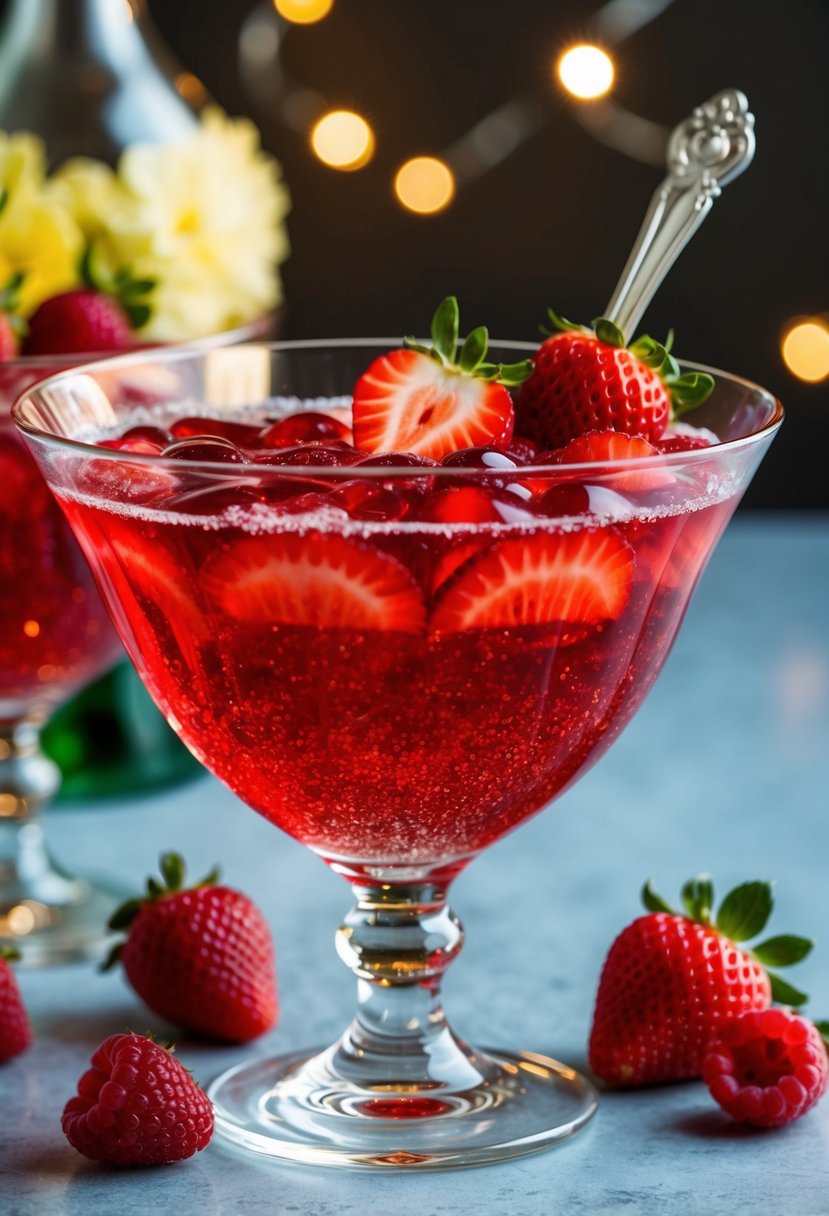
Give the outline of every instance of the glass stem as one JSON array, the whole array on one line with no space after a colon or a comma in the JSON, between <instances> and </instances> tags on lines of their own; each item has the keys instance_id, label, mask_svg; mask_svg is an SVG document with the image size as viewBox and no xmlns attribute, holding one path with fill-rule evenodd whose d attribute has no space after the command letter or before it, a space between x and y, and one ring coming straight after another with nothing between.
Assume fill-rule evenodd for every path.
<instances>
[{"instance_id":1,"label":"glass stem","mask_svg":"<svg viewBox=\"0 0 829 1216\"><path fill-rule=\"evenodd\" d=\"M43 905L72 903L81 897L83 884L69 880L55 868L46 850L39 815L40 808L52 798L58 789L60 778L58 767L40 750L38 724L24 721L0 727L0 936L23 936L34 928L39 918L47 918Z\"/></svg>"},{"instance_id":2,"label":"glass stem","mask_svg":"<svg viewBox=\"0 0 829 1216\"><path fill-rule=\"evenodd\" d=\"M464 938L462 926L447 904L445 886L425 882L408 885L354 885L357 901L336 936L337 952L357 976L358 1008L354 1021L334 1049L329 1065L343 1078L364 1089L400 1091L462 1089L479 1084L485 1075L471 1050L455 1037L447 1023L439 994L443 973L460 951Z\"/></svg>"}]
</instances>

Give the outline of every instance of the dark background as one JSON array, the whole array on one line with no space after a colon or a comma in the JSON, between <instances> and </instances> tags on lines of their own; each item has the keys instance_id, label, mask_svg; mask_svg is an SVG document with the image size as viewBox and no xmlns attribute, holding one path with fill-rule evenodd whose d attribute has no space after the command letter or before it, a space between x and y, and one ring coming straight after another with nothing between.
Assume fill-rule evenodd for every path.
<instances>
[{"instance_id":1,"label":"dark background","mask_svg":"<svg viewBox=\"0 0 829 1216\"><path fill-rule=\"evenodd\" d=\"M550 70L560 50L587 32L601 0L336 0L331 14L317 25L292 27L283 42L281 61L294 80L322 94L331 107L353 107L371 120L378 139L374 160L360 172L344 173L325 168L309 151L306 132L289 127L277 103L259 106L239 75L238 32L258 0L147 0L157 25L182 62L229 112L250 114L283 164L293 199L290 225L293 253L284 270L287 303L281 333L291 337L423 333L438 301L450 292L460 296L463 331L483 322L500 337L534 339L549 304L574 320L590 321L606 304L661 172L598 143L577 123ZM645 326L658 337L675 326L679 356L723 367L762 383L784 400L789 418L748 494L750 506L829 508L825 453L829 436L829 383L806 385L787 372L780 354L780 336L793 316L829 312L829 156L829 1L813 0L674 0L662 13L616 48L616 99L635 113L672 126L717 90L734 85L747 93L756 119L758 150L752 168L728 188L650 307ZM540 130L497 167L460 191L450 209L433 217L417 217L402 210L390 186L397 166L413 154L440 153L495 107L522 92L538 97L545 119Z\"/></svg>"}]
</instances>

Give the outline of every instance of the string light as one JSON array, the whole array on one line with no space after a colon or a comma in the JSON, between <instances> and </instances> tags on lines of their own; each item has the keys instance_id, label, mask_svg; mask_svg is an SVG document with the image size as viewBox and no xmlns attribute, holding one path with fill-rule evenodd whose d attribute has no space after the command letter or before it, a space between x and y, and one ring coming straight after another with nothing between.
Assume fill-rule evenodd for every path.
<instances>
[{"instance_id":1,"label":"string light","mask_svg":"<svg viewBox=\"0 0 829 1216\"><path fill-rule=\"evenodd\" d=\"M615 70L613 61L606 51L596 45L580 44L565 51L558 61L557 72L560 80L566 90L573 96L581 100L594 100L607 94L611 88L614 80Z\"/></svg>"},{"instance_id":2,"label":"string light","mask_svg":"<svg viewBox=\"0 0 829 1216\"><path fill-rule=\"evenodd\" d=\"M332 9L334 0L273 0L276 11L283 19L295 24L313 24L323 19Z\"/></svg>"},{"instance_id":3,"label":"string light","mask_svg":"<svg viewBox=\"0 0 829 1216\"><path fill-rule=\"evenodd\" d=\"M829 377L829 326L819 317L794 322L784 334L781 344L782 357L789 371L799 379L812 383L816 383Z\"/></svg>"},{"instance_id":4,"label":"string light","mask_svg":"<svg viewBox=\"0 0 829 1216\"><path fill-rule=\"evenodd\" d=\"M446 208L453 199L455 192L455 178L449 166L443 161L435 157L421 156L406 161L397 172L394 182L394 192L399 202L407 209L421 215L434 214Z\"/></svg>"},{"instance_id":5,"label":"string light","mask_svg":"<svg viewBox=\"0 0 829 1216\"><path fill-rule=\"evenodd\" d=\"M372 158L375 142L372 128L359 114L345 110L335 110L326 114L315 123L311 135L311 146L318 159L328 166L343 171L352 171L362 168Z\"/></svg>"}]
</instances>

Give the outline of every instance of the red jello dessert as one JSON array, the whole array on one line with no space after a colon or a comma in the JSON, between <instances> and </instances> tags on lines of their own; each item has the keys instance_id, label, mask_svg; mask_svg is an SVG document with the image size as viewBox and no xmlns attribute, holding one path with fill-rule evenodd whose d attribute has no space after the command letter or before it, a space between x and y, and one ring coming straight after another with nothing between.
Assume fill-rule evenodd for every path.
<instances>
[{"instance_id":1,"label":"red jello dessert","mask_svg":"<svg viewBox=\"0 0 829 1216\"><path fill-rule=\"evenodd\" d=\"M535 407L522 416L522 398L538 399L530 364L487 364L484 340L471 334L456 359L457 322L433 334L434 346L381 352L351 348L341 367L323 347L275 350L261 404L227 410L209 384L221 383L216 360L242 357L243 352L216 352L200 389L182 354L180 395L141 408L124 406L116 372L103 365L88 400L87 431L76 430L84 386L72 385L75 437L95 439L109 449L72 450L35 437L43 466L95 568L125 644L157 701L190 748L245 801L284 830L353 874L374 866L455 868L547 803L606 750L647 692L671 647L694 584L762 451L763 443L710 443L717 436L699 426L696 443L660 453L668 412L660 434L589 425L556 449L543 451ZM740 392L723 383L700 418L734 438ZM773 422L775 405L763 396L753 403L756 433ZM102 392L113 424L100 430ZM287 398L281 385L302 386L302 395ZM60 385L51 390L51 409L59 411ZM629 414L640 428L643 406Z\"/></svg>"}]
</instances>

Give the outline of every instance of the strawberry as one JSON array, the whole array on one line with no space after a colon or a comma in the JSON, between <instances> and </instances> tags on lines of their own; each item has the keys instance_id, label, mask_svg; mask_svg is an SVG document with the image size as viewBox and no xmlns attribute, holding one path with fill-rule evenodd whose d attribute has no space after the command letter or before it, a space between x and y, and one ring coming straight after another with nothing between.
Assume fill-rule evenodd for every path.
<instances>
[{"instance_id":1,"label":"strawberry","mask_svg":"<svg viewBox=\"0 0 829 1216\"><path fill-rule=\"evenodd\" d=\"M725 1112L740 1122L766 1128L783 1126L804 1114L823 1096L829 1083L829 1059L820 1026L787 1010L775 1008L759 1012L748 1012L726 1023L710 1046L703 1063L703 1077L712 1095Z\"/></svg>"},{"instance_id":2,"label":"strawberry","mask_svg":"<svg viewBox=\"0 0 829 1216\"><path fill-rule=\"evenodd\" d=\"M33 1036L31 1027L10 962L20 958L19 952L11 947L0 947L0 1063L4 1063L21 1053L31 1044Z\"/></svg>"},{"instance_id":3,"label":"strawberry","mask_svg":"<svg viewBox=\"0 0 829 1216\"><path fill-rule=\"evenodd\" d=\"M574 438L552 455L552 462L557 464L608 463L659 457L659 450L642 437L629 435L611 430L587 432ZM651 467L621 471L616 470L612 473L613 483L616 489L636 493L654 492L669 487L675 479L666 468Z\"/></svg>"},{"instance_id":4,"label":"strawberry","mask_svg":"<svg viewBox=\"0 0 829 1216\"><path fill-rule=\"evenodd\" d=\"M793 1005L804 1003L806 996L764 967L766 963L784 966L804 958L813 944L806 939L788 935L771 938L748 951L737 945L762 932L773 906L771 884L763 882L743 883L727 895L713 919L714 893L709 877L702 875L690 880L681 891L685 915L673 909L646 884L642 894L648 912L625 928L611 946L599 982L589 1046L591 1069L611 1086L634 1086L699 1077L708 1047L726 1023L742 1013L767 1009L773 999Z\"/></svg>"},{"instance_id":5,"label":"strawberry","mask_svg":"<svg viewBox=\"0 0 829 1216\"><path fill-rule=\"evenodd\" d=\"M29 320L28 333L23 344L23 354L27 356L58 354L96 353L126 349L134 344L133 333L127 313L119 302L113 297L89 288L77 288L45 300L35 311Z\"/></svg>"},{"instance_id":6,"label":"strawberry","mask_svg":"<svg viewBox=\"0 0 829 1216\"><path fill-rule=\"evenodd\" d=\"M0 362L5 362L15 358L18 353L19 340L18 335L8 315L4 312L0 312Z\"/></svg>"},{"instance_id":7,"label":"strawberry","mask_svg":"<svg viewBox=\"0 0 829 1216\"><path fill-rule=\"evenodd\" d=\"M0 363L15 359L19 353L21 340L27 329L26 322L18 313L20 302L20 290L25 277L24 272L14 272L0 289ZM0 209L2 209L2 201L0 201Z\"/></svg>"},{"instance_id":8,"label":"strawberry","mask_svg":"<svg viewBox=\"0 0 829 1216\"><path fill-rule=\"evenodd\" d=\"M167 1164L188 1158L208 1145L212 1136L214 1121L211 1101L171 1052L147 1037L135 1034L115 1034L104 1041L91 1057L91 1066L79 1079L77 1095L68 1101L62 1114L62 1129L73 1148L91 1160L122 1166L145 1166Z\"/></svg>"},{"instance_id":9,"label":"strawberry","mask_svg":"<svg viewBox=\"0 0 829 1216\"><path fill-rule=\"evenodd\" d=\"M397 630L409 633L423 632L425 611L420 589L408 570L397 560L360 541L333 534L318 533L312 537L290 533L277 533L246 537L207 560L201 574L201 589L223 612L237 620L260 624L295 625L362 630Z\"/></svg>"},{"instance_id":10,"label":"strawberry","mask_svg":"<svg viewBox=\"0 0 829 1216\"><path fill-rule=\"evenodd\" d=\"M108 926L115 930L127 930L126 940L115 945L103 967L108 969L120 961L133 989L155 1013L180 1027L215 1040L242 1043L261 1035L275 1024L278 1008L273 947L269 930L260 910L246 895L217 884L217 870L192 888L184 889L184 862L176 853L165 853L159 861L165 885L150 877L145 897L128 901L112 915Z\"/></svg>"},{"instance_id":11,"label":"strawberry","mask_svg":"<svg viewBox=\"0 0 829 1216\"><path fill-rule=\"evenodd\" d=\"M658 451L663 454L671 454L704 449L710 446L710 441L702 435L698 436L683 434L675 434L667 436L663 436L658 443Z\"/></svg>"},{"instance_id":12,"label":"strawberry","mask_svg":"<svg viewBox=\"0 0 829 1216\"><path fill-rule=\"evenodd\" d=\"M471 331L457 355L459 327L458 303L454 296L446 298L436 312L431 325L432 347L425 347L408 338L405 347L377 358L358 380L353 393L353 434L356 448L373 452L397 450L428 456L436 460L458 449L491 445L507 447L513 433L514 409L508 386L519 384L531 373L531 361L501 366L485 361L489 334L484 326Z\"/></svg>"},{"instance_id":13,"label":"strawberry","mask_svg":"<svg viewBox=\"0 0 829 1216\"><path fill-rule=\"evenodd\" d=\"M714 380L705 373L690 372L683 375L670 352L670 340L663 345L644 335L627 348L623 334L614 323L600 317L590 329L569 322L548 310L555 331L541 345L535 357L535 370L521 387L515 405L520 432L546 448L557 448L585 432L613 430L641 436L655 444L662 435L670 419L702 403L714 388Z\"/></svg>"},{"instance_id":14,"label":"strawberry","mask_svg":"<svg viewBox=\"0 0 829 1216\"><path fill-rule=\"evenodd\" d=\"M446 583L436 603L430 624L433 632L448 633L474 628L504 629L510 626L559 622L597 624L620 616L632 586L634 561L630 548L614 531L585 529L577 533L551 534L543 531L532 536L504 539L465 563Z\"/></svg>"}]
</instances>

